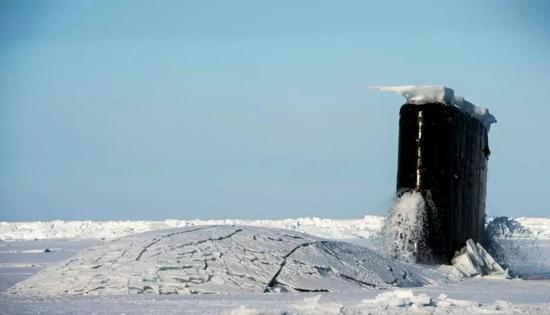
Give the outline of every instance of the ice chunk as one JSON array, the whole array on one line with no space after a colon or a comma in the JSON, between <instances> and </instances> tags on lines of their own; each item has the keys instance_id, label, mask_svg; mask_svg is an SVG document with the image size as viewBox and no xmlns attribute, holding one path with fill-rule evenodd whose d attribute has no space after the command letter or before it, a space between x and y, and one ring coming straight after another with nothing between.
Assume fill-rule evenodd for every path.
<instances>
[{"instance_id":1,"label":"ice chunk","mask_svg":"<svg viewBox=\"0 0 550 315\"><path fill-rule=\"evenodd\" d=\"M459 108L460 110L469 114L480 121L488 131L492 123L496 123L497 121L493 115L489 113L488 109L483 107L477 106L467 101L462 97L454 95L454 90L450 88L440 85L430 85L414 86L379 86L374 88L381 91L391 92L400 94L404 96L408 104L412 104L419 105L431 103L440 103Z\"/></svg>"},{"instance_id":2,"label":"ice chunk","mask_svg":"<svg viewBox=\"0 0 550 315\"><path fill-rule=\"evenodd\" d=\"M417 306L421 307L424 306L428 306L432 304L432 299L428 296L424 294L418 294L416 295L410 290L399 289L399 290L390 291L381 293L376 296L374 300L363 300L363 303L370 304L380 305L386 308L402 307Z\"/></svg>"},{"instance_id":3,"label":"ice chunk","mask_svg":"<svg viewBox=\"0 0 550 315\"><path fill-rule=\"evenodd\" d=\"M475 264L467 253L467 252L462 254L461 254L454 257L452 261L453 266L461 272L466 276L468 277L472 277L478 275L480 275L482 272L478 265Z\"/></svg>"},{"instance_id":4,"label":"ice chunk","mask_svg":"<svg viewBox=\"0 0 550 315\"><path fill-rule=\"evenodd\" d=\"M456 253L452 261L453 266L463 273L465 275L470 277L475 276L488 276L496 278L500 278L509 279L510 277L507 270L501 267L496 261L479 243L475 243L471 238L466 242L466 246Z\"/></svg>"}]
</instances>

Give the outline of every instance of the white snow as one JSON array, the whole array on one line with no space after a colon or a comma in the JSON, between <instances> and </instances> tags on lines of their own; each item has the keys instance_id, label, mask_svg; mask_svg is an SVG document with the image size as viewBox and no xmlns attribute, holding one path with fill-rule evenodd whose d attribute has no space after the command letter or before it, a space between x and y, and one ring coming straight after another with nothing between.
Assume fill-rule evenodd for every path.
<instances>
[{"instance_id":1,"label":"white snow","mask_svg":"<svg viewBox=\"0 0 550 315\"><path fill-rule=\"evenodd\" d=\"M231 219L209 220L177 220L173 219L161 221L64 221L0 222L0 241L17 240L74 239L111 239L142 232L172 228L205 225L243 225L279 228L310 234L319 237L340 240L367 239L377 237L383 227L385 220L384 216L367 215L359 219L351 219L305 218L273 220L249 220ZM524 237L533 237L539 239L550 239L550 218L518 218L514 220L533 233L527 235L523 232L513 231L505 231L507 238Z\"/></svg>"},{"instance_id":2,"label":"white snow","mask_svg":"<svg viewBox=\"0 0 550 315\"><path fill-rule=\"evenodd\" d=\"M523 226L529 229L535 238L542 239L550 239L550 218L535 218L533 217L529 218L523 217L519 217L521 218L514 219ZM520 236L515 234L514 236Z\"/></svg>"},{"instance_id":3,"label":"white snow","mask_svg":"<svg viewBox=\"0 0 550 315\"><path fill-rule=\"evenodd\" d=\"M440 294L435 298L423 293L414 294L412 290L397 289L392 291L380 293L373 299L366 299L355 307L359 314L376 312L391 313L399 314L405 312L423 313L427 314L432 313L464 313L468 314L491 313L513 313L518 311L511 303L498 300L493 303L486 305L473 301L453 299L449 298L446 294Z\"/></svg>"},{"instance_id":4,"label":"white snow","mask_svg":"<svg viewBox=\"0 0 550 315\"><path fill-rule=\"evenodd\" d=\"M173 219L161 221L63 221L59 220L42 222L0 222L0 240L23 240L46 239L110 239L132 234L149 231L171 228L208 225L243 225L279 228L306 233L320 237L335 239L345 239L372 238L379 232L384 221L384 217L368 215L361 219L338 219L304 218L275 220L247 220L231 219L209 220L177 220Z\"/></svg>"},{"instance_id":5,"label":"white snow","mask_svg":"<svg viewBox=\"0 0 550 315\"><path fill-rule=\"evenodd\" d=\"M395 290L363 289L336 292L267 294L262 293L190 295L151 295L147 294L95 295L32 296L16 294L0 294L0 314L75 314L86 313L109 314L245 314L447 314L547 314L550 307L550 244L549 234L550 219L538 218L522 218L515 220L529 226L536 233L526 233L512 225L500 234L499 244L516 243L526 252L536 252L536 255L516 257L524 264L532 266L541 263L533 280L495 280L484 277L472 278L454 277L450 266L438 267L431 275L423 266L405 264L407 269L429 281L428 285ZM76 251L93 245L110 244L114 241L86 240L81 230L77 233L81 239L62 240L58 239L0 241L0 291L36 273L41 269L75 257ZM347 229L348 220L315 219L305 220L310 224L308 228L330 234L331 226L337 227L338 231L335 235L353 236L357 228L369 221L373 238L384 220L377 221L378 227L369 219L352 220L357 226ZM153 258L168 240L164 238L146 250L143 256ZM110 228L120 229L121 225L105 225L103 221L92 223L103 235L113 235L113 231L101 231ZM357 236L352 241L366 245L370 249L376 239L362 239ZM296 228L298 219L289 219L290 227ZM108 262L116 253L101 258ZM55 250L48 253L38 251L47 248ZM449 274L448 279L436 277L442 274ZM127 222L121 226L131 227L133 222ZM95 250L84 250L79 256ZM183 237L179 243L191 241ZM51 234L57 237L67 232ZM303 256L309 257L308 252L303 252ZM275 220L277 224L285 220ZM73 261L71 269L77 265ZM58 283L50 283L54 288Z\"/></svg>"},{"instance_id":6,"label":"white snow","mask_svg":"<svg viewBox=\"0 0 550 315\"><path fill-rule=\"evenodd\" d=\"M364 247L348 243L321 239L310 235L280 229L225 225L189 227L149 232L124 237L90 249L58 265L49 267L10 289L11 293L30 295L99 295L126 294L171 294L279 292L323 292L344 291L401 286L419 286L426 283L425 276L429 273L383 257Z\"/></svg>"},{"instance_id":7,"label":"white snow","mask_svg":"<svg viewBox=\"0 0 550 315\"><path fill-rule=\"evenodd\" d=\"M483 107L477 106L465 100L463 97L455 96L453 89L440 85L428 85L414 86L385 86L373 87L381 91L391 92L403 95L405 98L408 104L412 104L419 105L431 103L442 103L450 106L454 106L476 118L484 125L487 130L490 130L491 124L497 122L494 116L490 114L488 109Z\"/></svg>"}]
</instances>

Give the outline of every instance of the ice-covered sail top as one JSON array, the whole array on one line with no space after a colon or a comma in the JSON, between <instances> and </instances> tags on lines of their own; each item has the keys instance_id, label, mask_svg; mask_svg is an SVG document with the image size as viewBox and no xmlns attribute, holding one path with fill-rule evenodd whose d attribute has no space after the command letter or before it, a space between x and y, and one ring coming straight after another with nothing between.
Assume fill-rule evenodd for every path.
<instances>
[{"instance_id":1,"label":"ice-covered sail top","mask_svg":"<svg viewBox=\"0 0 550 315\"><path fill-rule=\"evenodd\" d=\"M497 121L494 116L490 114L487 108L477 106L467 101L462 97L454 95L453 89L440 85L423 85L421 86L385 86L373 87L377 90L397 93L403 95L406 99L408 104L415 104L442 103L450 106L454 106L465 112L469 113L473 117L479 120L489 132L492 123L496 123Z\"/></svg>"}]
</instances>

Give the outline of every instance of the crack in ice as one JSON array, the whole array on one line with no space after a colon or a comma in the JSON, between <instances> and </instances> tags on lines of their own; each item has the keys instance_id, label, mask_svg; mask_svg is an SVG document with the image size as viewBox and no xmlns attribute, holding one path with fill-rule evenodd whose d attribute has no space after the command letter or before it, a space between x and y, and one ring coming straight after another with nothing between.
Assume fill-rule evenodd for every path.
<instances>
[{"instance_id":1,"label":"crack in ice","mask_svg":"<svg viewBox=\"0 0 550 315\"><path fill-rule=\"evenodd\" d=\"M303 243L295 247L284 256L282 261L277 272L276 272L272 278L268 283L264 291L264 293L271 292L272 289L277 283L278 285L277 278L283 269L286 264L287 260L287 258L300 248L309 246L317 243L320 241L313 241L315 242L311 242Z\"/></svg>"},{"instance_id":2,"label":"crack in ice","mask_svg":"<svg viewBox=\"0 0 550 315\"><path fill-rule=\"evenodd\" d=\"M169 238L175 235L183 234L200 230L206 229L208 227L200 227L202 228L198 228L177 232L176 232L160 236L160 237L144 247L140 252L136 258L137 259L134 260L139 261L144 253L152 246L164 239Z\"/></svg>"}]
</instances>

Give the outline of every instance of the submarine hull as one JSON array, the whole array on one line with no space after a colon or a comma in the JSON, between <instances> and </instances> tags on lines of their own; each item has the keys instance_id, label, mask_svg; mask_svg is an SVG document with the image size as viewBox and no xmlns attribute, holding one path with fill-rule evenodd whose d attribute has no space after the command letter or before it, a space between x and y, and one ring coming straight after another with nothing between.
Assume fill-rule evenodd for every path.
<instances>
[{"instance_id":1,"label":"submarine hull","mask_svg":"<svg viewBox=\"0 0 550 315\"><path fill-rule=\"evenodd\" d=\"M490 152L488 144L488 132L479 120L453 106L437 103L419 105L405 104L400 108L397 190L398 195L408 191L419 191L426 201L424 224L424 243L416 258L420 262L450 262L454 254L470 238L477 242L481 242L484 233L487 163Z\"/></svg>"}]
</instances>

